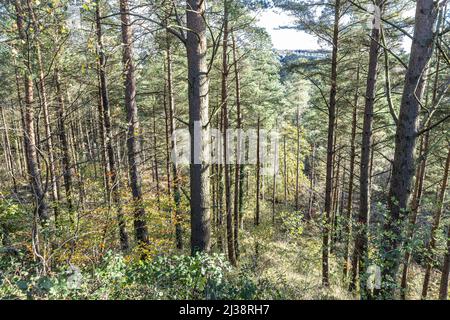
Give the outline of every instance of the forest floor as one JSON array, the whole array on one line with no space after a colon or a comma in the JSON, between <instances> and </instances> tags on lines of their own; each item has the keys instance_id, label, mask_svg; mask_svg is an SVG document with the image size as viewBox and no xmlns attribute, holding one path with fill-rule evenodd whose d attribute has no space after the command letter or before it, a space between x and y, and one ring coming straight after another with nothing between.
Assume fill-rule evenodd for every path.
<instances>
[{"instance_id":1,"label":"forest floor","mask_svg":"<svg viewBox=\"0 0 450 320\"><path fill-rule=\"evenodd\" d=\"M330 252L330 287L325 289L322 285L322 241L320 228L316 222L306 223L297 219L292 222L295 212L286 213L280 210L276 213L278 217L274 226L271 220L271 211L262 209L262 225L256 228L252 227L253 219L248 218L241 236L242 255L240 264L242 269L248 266L254 271L255 276L267 280L282 290L285 299L314 300L350 300L359 299L359 292L348 292L348 281L343 280L343 259L341 255L342 250L339 246ZM412 263L410 267L408 299L420 299L424 269L416 263ZM440 276L435 269L430 285L430 296L437 296ZM247 216L251 216L252 212L247 212Z\"/></svg>"},{"instance_id":2,"label":"forest floor","mask_svg":"<svg viewBox=\"0 0 450 320\"><path fill-rule=\"evenodd\" d=\"M249 265L258 278L267 279L281 289L285 298L292 299L308 300L317 299L342 300L357 299L357 296L349 292L342 278L342 270L343 266L335 256L331 254L330 265L331 287L326 289L322 285L321 262L322 258L320 230L314 223L307 225L301 223L287 225L277 219L274 229L271 219L264 219L258 228L250 227L244 230L241 238L242 254L240 266L244 268ZM263 217L270 217L270 213L261 212ZM286 213L280 212L276 214L284 215Z\"/></svg>"}]
</instances>

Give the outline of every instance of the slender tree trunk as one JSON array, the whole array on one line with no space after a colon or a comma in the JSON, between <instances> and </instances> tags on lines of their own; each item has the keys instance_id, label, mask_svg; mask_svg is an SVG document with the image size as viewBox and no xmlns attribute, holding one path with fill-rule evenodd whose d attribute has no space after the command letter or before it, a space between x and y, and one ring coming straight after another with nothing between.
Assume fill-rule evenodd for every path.
<instances>
[{"instance_id":1,"label":"slender tree trunk","mask_svg":"<svg viewBox=\"0 0 450 320\"><path fill-rule=\"evenodd\" d=\"M211 232L210 225L209 190L209 165L204 162L208 159L209 152L208 148L202 148L207 144L208 136L208 129L206 128L208 121L208 96L209 86L207 56L207 46L205 14L206 0L187 0L187 41L186 45L187 49L188 66L189 96L189 123L191 135L191 156L190 179L191 199L190 203L191 207L191 252L194 254L199 251L210 252L210 236Z\"/></svg>"},{"instance_id":2,"label":"slender tree trunk","mask_svg":"<svg viewBox=\"0 0 450 320\"><path fill-rule=\"evenodd\" d=\"M296 167L296 175L295 196L295 210L298 212L300 210L299 205L299 179L300 151L300 111L299 106L297 106L296 115Z\"/></svg>"},{"instance_id":3,"label":"slender tree trunk","mask_svg":"<svg viewBox=\"0 0 450 320\"><path fill-rule=\"evenodd\" d=\"M286 208L287 206L287 202L288 186L288 182L287 163L287 156L286 139L286 135L283 135L283 162L284 182L284 204ZM311 200L310 203L311 205Z\"/></svg>"},{"instance_id":4,"label":"slender tree trunk","mask_svg":"<svg viewBox=\"0 0 450 320\"><path fill-rule=\"evenodd\" d=\"M331 228L330 250L334 255L335 249L336 240L337 226L337 219L338 219L337 215L339 204L339 186L341 182L340 179L341 173L340 168L341 170L341 161L342 159L340 149L337 157L337 161L333 161L336 163L335 175L333 179L333 184L334 184L332 213ZM338 148L336 143L335 145L335 153Z\"/></svg>"},{"instance_id":5,"label":"slender tree trunk","mask_svg":"<svg viewBox=\"0 0 450 320\"><path fill-rule=\"evenodd\" d=\"M227 240L228 256L231 264L236 266L236 261L234 244L233 219L233 215L231 203L231 177L229 155L229 137L227 131L229 129L228 110L228 78L229 72L228 59L228 43L229 39L228 20L229 16L228 11L228 1L224 0L224 23L223 32L222 55L222 82L221 101L223 112L223 119L224 123L223 128L223 154L225 181L225 201L227 225Z\"/></svg>"},{"instance_id":6,"label":"slender tree trunk","mask_svg":"<svg viewBox=\"0 0 450 320\"><path fill-rule=\"evenodd\" d=\"M141 163L141 137L136 99L136 84L135 69L133 59L133 50L131 22L129 14L129 7L128 0L120 0L121 22L123 50L123 61L125 80L125 106L127 114L128 133L127 142L129 167L130 181L133 199L134 213L134 224L136 240L141 243L148 244L148 228L145 220L146 214L143 204L142 193L142 181L140 169Z\"/></svg>"},{"instance_id":7,"label":"slender tree trunk","mask_svg":"<svg viewBox=\"0 0 450 320\"><path fill-rule=\"evenodd\" d=\"M442 300L447 300L448 296L449 275L450 273L450 226L448 226L447 229L447 250L444 256L444 263L441 276L439 294L439 299Z\"/></svg>"},{"instance_id":8,"label":"slender tree trunk","mask_svg":"<svg viewBox=\"0 0 450 320\"><path fill-rule=\"evenodd\" d=\"M347 279L349 267L350 245L352 229L353 219L352 211L353 209L353 197L354 181L355 171L356 149L356 133L358 114L359 89L360 79L360 65L359 63L357 68L356 83L356 90L353 103L352 123L352 127L350 145L350 170L349 174L348 195L347 202L345 223L344 228L344 271L343 269L344 278ZM353 281L351 285L355 289L355 282ZM353 272L356 276L357 270L353 270Z\"/></svg>"},{"instance_id":9,"label":"slender tree trunk","mask_svg":"<svg viewBox=\"0 0 450 320\"><path fill-rule=\"evenodd\" d=\"M160 186L159 169L158 156L157 158L158 153L157 144L157 140L156 133L157 135L156 117L155 106L153 103L153 138L154 168L155 176L156 188L157 206L159 211L160 207Z\"/></svg>"},{"instance_id":10,"label":"slender tree trunk","mask_svg":"<svg viewBox=\"0 0 450 320\"><path fill-rule=\"evenodd\" d=\"M174 135L176 127L174 113L175 115L175 99L173 87L173 74L172 55L169 36L167 33L166 42L167 75L167 85L169 120L169 126L171 138L171 148L173 153L177 155L177 143L176 138ZM172 178L173 198L175 206L175 222L176 244L177 249L183 249L183 241L182 218L180 206L181 200L180 177L177 164L174 158L171 168L172 172Z\"/></svg>"},{"instance_id":11,"label":"slender tree trunk","mask_svg":"<svg viewBox=\"0 0 450 320\"><path fill-rule=\"evenodd\" d=\"M255 225L259 227L260 221L260 192L261 194L260 187L260 176L261 178L260 171L261 164L260 153L261 146L260 135L260 116L258 113L257 124L257 139L256 158L257 156L256 163L256 202L255 221Z\"/></svg>"},{"instance_id":12,"label":"slender tree trunk","mask_svg":"<svg viewBox=\"0 0 450 320\"><path fill-rule=\"evenodd\" d=\"M15 163L11 148L11 144L8 131L8 127L5 116L4 111L4 107L0 107L1 111L2 120L4 129L4 135L5 147L4 151L6 159L7 168L11 176L13 183L13 188L16 193L17 193L17 184L15 174Z\"/></svg>"},{"instance_id":13,"label":"slender tree trunk","mask_svg":"<svg viewBox=\"0 0 450 320\"><path fill-rule=\"evenodd\" d=\"M327 150L326 173L325 202L325 215L323 224L322 259L322 285L328 288L329 284L329 245L330 225L332 202L332 197L333 157L333 146L335 130L334 126L335 122L336 110L337 78L338 56L339 26L341 7L341 0L335 0L334 16L333 37L333 44L331 68L331 83L330 96L328 110L328 137Z\"/></svg>"},{"instance_id":14,"label":"slender tree trunk","mask_svg":"<svg viewBox=\"0 0 450 320\"><path fill-rule=\"evenodd\" d=\"M313 216L315 197L315 159L316 147L315 142L314 142L311 148L311 153L310 160L311 158L310 179L309 202L308 209L307 220L312 220ZM286 189L285 192L287 191Z\"/></svg>"},{"instance_id":15,"label":"slender tree trunk","mask_svg":"<svg viewBox=\"0 0 450 320\"><path fill-rule=\"evenodd\" d=\"M122 252L127 252L129 248L129 237L126 228L126 224L123 213L120 192L120 183L117 171L117 167L115 158L115 154L113 146L113 140L111 124L111 112L108 91L108 87L106 71L106 59L103 46L103 41L100 10L100 0L97 0L96 5L96 27L98 48L99 60L99 71L100 83L101 103L103 114L99 114L99 118L103 119L103 123L101 126L103 132L104 146L105 144L107 154L104 155L105 161L107 157L108 165L105 164L107 170L106 180L108 181L107 186L111 187L107 189L108 195L108 199L112 198L117 214L117 219L120 244Z\"/></svg>"},{"instance_id":16,"label":"slender tree trunk","mask_svg":"<svg viewBox=\"0 0 450 320\"><path fill-rule=\"evenodd\" d=\"M415 172L414 154L417 137L420 102L423 96L425 78L427 67L433 52L433 29L437 15L437 8L433 0L417 0L414 34L408 69L405 78L405 83L398 121L395 143L395 151L388 203L390 211L390 217L384 222L384 231L391 236L383 238L382 249L385 259L383 264L382 279L384 285L383 292L384 298L393 298L396 286L395 281L397 276L400 260L401 229L411 192L411 182Z\"/></svg>"},{"instance_id":17,"label":"slender tree trunk","mask_svg":"<svg viewBox=\"0 0 450 320\"><path fill-rule=\"evenodd\" d=\"M51 130L48 102L44 72L44 68L42 60L42 55L39 39L33 43L36 50L39 82L38 80L38 84L40 95L40 102L43 113L46 138L46 145L48 153L48 164L52 188L52 199L54 202L53 207L56 221L58 214L58 206L57 202L59 199L59 185L56 174L55 162L53 144L53 138ZM30 0L27 0L27 3L30 15L35 32L39 32L39 27L35 15L33 6Z\"/></svg>"},{"instance_id":18,"label":"slender tree trunk","mask_svg":"<svg viewBox=\"0 0 450 320\"><path fill-rule=\"evenodd\" d=\"M70 212L72 212L74 208L73 201L73 174L72 161L68 139L67 134L66 118L67 114L65 107L64 94L62 91L61 86L60 73L58 67L55 70L55 81L58 106L59 137L61 145L62 151L62 161L63 171L64 185L66 197L67 204Z\"/></svg>"},{"instance_id":19,"label":"slender tree trunk","mask_svg":"<svg viewBox=\"0 0 450 320\"><path fill-rule=\"evenodd\" d=\"M436 210L434 215L430 238L430 242L426 251L427 253L425 257L426 268L422 291L422 299L426 299L428 294L429 284L431 278L431 274L434 262L434 251L436 250L437 240L436 239L442 216L447 186L450 164L450 144L447 146L448 150L448 154L446 160L444 172L443 179L438 199L436 206Z\"/></svg>"},{"instance_id":20,"label":"slender tree trunk","mask_svg":"<svg viewBox=\"0 0 450 320\"><path fill-rule=\"evenodd\" d=\"M368 254L368 239L370 212L370 195L371 165L372 128L374 110L374 106L376 91L377 73L378 59L380 47L379 43L380 37L380 29L375 22L371 34L371 42L369 56L369 66L367 78L366 96L361 147L360 176L360 202L354 252L354 259L358 261L359 269L360 294L363 299L368 298L367 280ZM381 6L381 4L378 0L378 5ZM353 268L353 272L357 271Z\"/></svg>"},{"instance_id":21,"label":"slender tree trunk","mask_svg":"<svg viewBox=\"0 0 450 320\"><path fill-rule=\"evenodd\" d=\"M409 216L409 222L407 227L406 242L412 241L414 235L415 229L419 208L421 201L424 183L428 149L429 133L428 131L424 137L423 135L420 150L420 157L422 158L418 166L416 172L416 179L410 215ZM404 263L402 274L400 296L402 300L405 300L407 296L408 284L408 275L409 267L411 259L412 251L407 245L403 259Z\"/></svg>"},{"instance_id":22,"label":"slender tree trunk","mask_svg":"<svg viewBox=\"0 0 450 320\"><path fill-rule=\"evenodd\" d=\"M28 170L28 174L32 191L35 198L36 210L41 223L45 224L49 217L46 195L42 185L38 160L34 121L34 110L33 85L31 72L31 61L27 58L25 62L26 64L24 79L25 97L24 120L24 143ZM16 1L15 7L17 18L17 26L19 37L24 44L23 49L23 55L28 56L29 46L26 33L24 29L24 13L21 5L21 1Z\"/></svg>"},{"instance_id":23,"label":"slender tree trunk","mask_svg":"<svg viewBox=\"0 0 450 320\"><path fill-rule=\"evenodd\" d=\"M233 62L234 66L236 105L237 134L236 155L236 160L234 176L234 202L233 206L234 212L234 242L235 256L237 261L239 258L239 226L241 219L242 212L240 209L240 203L241 199L240 188L242 188L241 178L242 162L241 149L242 151L242 138L241 131L242 127L241 108L241 89L239 68L237 55L236 40L233 33L232 35Z\"/></svg>"}]
</instances>

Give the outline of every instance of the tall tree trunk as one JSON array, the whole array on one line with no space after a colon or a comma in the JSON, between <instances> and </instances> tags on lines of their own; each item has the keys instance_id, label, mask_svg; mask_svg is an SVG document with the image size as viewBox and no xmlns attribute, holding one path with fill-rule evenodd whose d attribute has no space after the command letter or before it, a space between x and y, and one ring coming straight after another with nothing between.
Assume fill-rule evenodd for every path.
<instances>
[{"instance_id":1,"label":"tall tree trunk","mask_svg":"<svg viewBox=\"0 0 450 320\"><path fill-rule=\"evenodd\" d=\"M61 145L62 151L62 162L63 170L64 186L68 208L71 213L74 209L73 200L73 176L74 174L72 166L72 158L70 152L70 148L68 139L67 134L67 130L66 121L67 113L65 107L64 94L62 91L61 86L60 73L58 68L55 68L55 80L58 108L59 137Z\"/></svg>"},{"instance_id":2,"label":"tall tree trunk","mask_svg":"<svg viewBox=\"0 0 450 320\"><path fill-rule=\"evenodd\" d=\"M352 127L350 145L350 169L349 176L348 193L345 222L344 229L344 271L343 269L344 278L347 279L349 267L350 245L352 229L353 220L353 216L352 212L353 208L353 197L354 181L355 171L356 149L356 133L358 114L359 89L360 81L360 64L358 64L356 78L356 90L353 103L352 123ZM357 270L353 270L354 274L356 274ZM353 288L356 286L353 280Z\"/></svg>"},{"instance_id":3,"label":"tall tree trunk","mask_svg":"<svg viewBox=\"0 0 450 320\"><path fill-rule=\"evenodd\" d=\"M412 242L414 234L419 208L421 201L424 183L426 167L428 149L429 137L429 131L422 138L420 150L420 154L421 160L417 167L416 174L416 178L414 191L413 198L411 205L411 210L407 227L406 242ZM404 264L402 273L401 286L400 296L402 300L405 300L407 296L408 284L408 275L409 267L411 259L412 251L409 246L406 246L403 261Z\"/></svg>"},{"instance_id":4,"label":"tall tree trunk","mask_svg":"<svg viewBox=\"0 0 450 320\"><path fill-rule=\"evenodd\" d=\"M448 154L446 160L444 171L443 179L436 206L436 210L434 214L433 221L430 238L430 242L426 251L427 253L425 257L426 268L422 291L422 299L426 299L427 297L431 275L432 270L434 262L434 251L436 250L437 240L436 239L442 216L448 180L449 171L450 165L450 144L447 146L448 150Z\"/></svg>"},{"instance_id":5,"label":"tall tree trunk","mask_svg":"<svg viewBox=\"0 0 450 320\"><path fill-rule=\"evenodd\" d=\"M433 0L417 0L414 34L408 69L405 78L405 83L399 115L395 141L395 151L388 203L391 216L383 223L386 236L382 244L382 250L385 254L384 268L382 272L383 294L384 298L393 298L396 286L395 281L397 277L400 259L401 230L411 192L411 184L415 169L414 153L417 137L420 102L423 96L426 70L433 52L433 31L438 11Z\"/></svg>"},{"instance_id":6,"label":"tall tree trunk","mask_svg":"<svg viewBox=\"0 0 450 320\"><path fill-rule=\"evenodd\" d=\"M314 206L315 200L315 166L316 148L315 141L311 147L311 153L310 160L311 158L310 171L310 181L309 200L307 218L307 220L311 220L313 217ZM286 193L287 192L286 187L285 192Z\"/></svg>"},{"instance_id":7,"label":"tall tree trunk","mask_svg":"<svg viewBox=\"0 0 450 320\"><path fill-rule=\"evenodd\" d=\"M206 0L187 0L187 39L186 47L187 47L189 94L189 123L191 138L190 193L191 197L190 201L191 211L191 253L194 254L199 251L210 252L210 238L211 232L210 225L209 190L209 165L205 162L209 156L209 151L206 145L208 141L208 129L204 127L208 125L208 104L209 86L207 56L207 46L205 14L206 4Z\"/></svg>"},{"instance_id":8,"label":"tall tree trunk","mask_svg":"<svg viewBox=\"0 0 450 320\"><path fill-rule=\"evenodd\" d=\"M127 252L129 248L129 237L126 228L126 224L123 212L120 193L120 181L117 172L117 167L115 158L115 154L113 146L113 138L111 124L111 114L108 91L108 87L106 71L106 58L104 52L100 10L100 0L97 0L96 5L96 23L99 61L101 100L103 114L98 116L103 118L103 123L105 144L107 152L108 166L109 171L107 175L107 179L110 178L110 190L113 202L116 210L120 244L122 252Z\"/></svg>"},{"instance_id":9,"label":"tall tree trunk","mask_svg":"<svg viewBox=\"0 0 450 320\"><path fill-rule=\"evenodd\" d=\"M171 148L173 153L177 155L177 142L174 133L176 128L175 117L175 99L173 87L173 77L172 52L171 50L169 34L166 35L166 48L167 70L167 94L169 121L169 126L171 138ZM176 244L177 249L183 249L183 240L182 219L180 206L181 200L180 177L176 161L172 161L171 169L172 171L172 178L173 198L175 206L175 222Z\"/></svg>"},{"instance_id":10,"label":"tall tree trunk","mask_svg":"<svg viewBox=\"0 0 450 320\"><path fill-rule=\"evenodd\" d=\"M31 71L31 62L27 53L29 49L26 32L24 28L25 19L23 10L21 5L21 1L15 1L15 8L17 17L16 20L19 37L24 44L23 47L23 55L29 58L25 58L25 63L26 65L24 78L25 98L24 119L23 123L24 143L25 148L28 172L31 187L35 199L36 211L40 220L44 224L49 219L48 206L45 192L42 185L37 153L34 119L34 110L33 85Z\"/></svg>"},{"instance_id":11,"label":"tall tree trunk","mask_svg":"<svg viewBox=\"0 0 450 320\"><path fill-rule=\"evenodd\" d=\"M157 132L156 117L155 106L154 103L152 108L153 118L153 138L154 168L155 176L156 188L157 206L159 211L160 207L160 186L159 169L158 156L157 158L158 153L157 144L157 138L156 136Z\"/></svg>"},{"instance_id":12,"label":"tall tree trunk","mask_svg":"<svg viewBox=\"0 0 450 320\"><path fill-rule=\"evenodd\" d=\"M339 30L339 25L341 9L341 0L336 0L334 8L333 44L331 67L331 83L330 96L328 110L328 137L327 150L326 173L325 202L325 215L323 224L322 259L322 286L329 287L329 245L330 223L331 214L332 198L333 157L333 146L335 130L334 125L335 124L336 108L337 80L338 54Z\"/></svg>"},{"instance_id":13,"label":"tall tree trunk","mask_svg":"<svg viewBox=\"0 0 450 320\"><path fill-rule=\"evenodd\" d=\"M241 175L242 165L243 159L241 155L243 145L241 140L242 138L241 131L242 127L241 108L241 88L239 68L237 54L236 40L233 33L232 36L232 40L233 58L235 81L236 109L237 131L236 158L234 184L234 244L235 254L237 261L239 258L239 231L242 212L240 206L241 196L240 189L242 188Z\"/></svg>"},{"instance_id":14,"label":"tall tree trunk","mask_svg":"<svg viewBox=\"0 0 450 320\"><path fill-rule=\"evenodd\" d=\"M359 273L360 293L362 298L368 298L368 294L366 280L367 282L368 252L368 236L369 230L370 208L371 204L370 199L371 161L372 131L375 98L376 92L377 73L378 59L380 47L379 43L380 37L380 27L374 22L371 34L371 42L369 56L369 69L368 69L365 106L361 147L360 176L360 202L354 252L354 258L357 262L359 266ZM380 0L376 5L381 6ZM357 271L354 268L353 272Z\"/></svg>"},{"instance_id":15,"label":"tall tree trunk","mask_svg":"<svg viewBox=\"0 0 450 320\"><path fill-rule=\"evenodd\" d=\"M299 205L299 179L300 151L300 111L299 106L297 106L296 113L296 165L296 174L295 195L295 209L297 212L300 210Z\"/></svg>"},{"instance_id":16,"label":"tall tree trunk","mask_svg":"<svg viewBox=\"0 0 450 320\"><path fill-rule=\"evenodd\" d=\"M143 204L142 193L142 181L140 169L141 161L141 137L136 99L136 85L135 68L133 58L133 50L132 37L131 20L129 14L129 7L128 0L120 0L121 23L123 50L123 61L125 80L125 105L127 116L128 131L127 142L129 167L130 181L133 199L134 213L134 223L135 233L137 241L144 244L148 243L148 228L145 220L146 214Z\"/></svg>"},{"instance_id":17,"label":"tall tree trunk","mask_svg":"<svg viewBox=\"0 0 450 320\"><path fill-rule=\"evenodd\" d=\"M15 174L15 163L11 148L11 144L8 131L9 131L4 112L4 107L0 107L1 109L1 114L4 130L4 135L5 147L4 152L6 157L5 161L6 159L7 168L10 173L13 183L13 188L16 193L17 193L17 184Z\"/></svg>"},{"instance_id":18,"label":"tall tree trunk","mask_svg":"<svg viewBox=\"0 0 450 320\"><path fill-rule=\"evenodd\" d=\"M287 156L286 139L286 135L283 135L283 162L284 182L284 204L286 208L287 206L287 202L288 186L288 182L287 163ZM310 208L309 212L311 212L311 201L310 202ZM310 199L311 200L311 196Z\"/></svg>"},{"instance_id":19,"label":"tall tree trunk","mask_svg":"<svg viewBox=\"0 0 450 320\"><path fill-rule=\"evenodd\" d=\"M260 153L261 146L260 135L260 116L258 113L257 124L257 137L256 158L257 156L256 163L256 200L255 221L255 225L259 227L260 221L260 192L261 194L260 187L260 176L261 178L260 171L261 164Z\"/></svg>"},{"instance_id":20,"label":"tall tree trunk","mask_svg":"<svg viewBox=\"0 0 450 320\"><path fill-rule=\"evenodd\" d=\"M229 72L228 59L228 52L229 30L228 23L229 19L228 6L228 0L224 0L224 21L223 32L222 55L222 76L221 101L223 112L223 119L224 123L223 128L223 154L225 181L225 202L227 226L227 239L228 257L232 265L236 265L236 261L234 244L233 219L233 215L231 203L231 177L229 155L229 136L227 132L229 128L228 111L228 78Z\"/></svg>"},{"instance_id":21,"label":"tall tree trunk","mask_svg":"<svg viewBox=\"0 0 450 320\"><path fill-rule=\"evenodd\" d=\"M43 113L45 131L46 137L45 137L48 154L48 164L52 188L52 200L55 202L53 206L55 217L55 221L57 220L58 212L58 206L57 202L59 199L59 185L56 174L55 162L53 144L53 138L51 130L48 102L44 72L44 65L43 67L41 48L39 39L33 43L36 50L38 73L38 84L40 95L40 102ZM27 3L34 30L39 34L39 28L33 6L30 0L27 0Z\"/></svg>"}]
</instances>

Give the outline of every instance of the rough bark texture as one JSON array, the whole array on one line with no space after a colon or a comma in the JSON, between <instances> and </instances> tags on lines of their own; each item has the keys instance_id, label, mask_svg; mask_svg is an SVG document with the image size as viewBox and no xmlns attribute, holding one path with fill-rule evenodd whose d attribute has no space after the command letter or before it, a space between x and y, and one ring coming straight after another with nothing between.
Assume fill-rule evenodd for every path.
<instances>
[{"instance_id":1,"label":"rough bark texture","mask_svg":"<svg viewBox=\"0 0 450 320\"><path fill-rule=\"evenodd\" d=\"M411 192L411 184L415 169L414 154L417 137L420 101L423 95L426 70L433 51L433 28L437 14L437 9L433 0L417 0L414 34L408 69L406 75L395 140L395 149L392 174L388 202L390 215L384 224L385 234L382 246L385 259L382 272L383 294L384 298L392 298L394 295L400 259L400 249L402 224L406 216L406 211Z\"/></svg>"},{"instance_id":2,"label":"rough bark texture","mask_svg":"<svg viewBox=\"0 0 450 320\"><path fill-rule=\"evenodd\" d=\"M370 189L371 165L372 129L377 77L378 58L380 47L379 43L380 37L380 30L375 23L371 33L371 42L369 56L369 65L367 78L366 95L363 126L363 130L361 146L360 177L360 202L354 252L353 259L358 264L360 288L360 293L364 299L367 293L366 282L367 277L366 273L368 261L368 237L370 213ZM355 267L352 272L356 272Z\"/></svg>"},{"instance_id":3,"label":"rough bark texture","mask_svg":"<svg viewBox=\"0 0 450 320\"><path fill-rule=\"evenodd\" d=\"M207 56L206 24L204 18L206 4L204 0L188 0L187 3L187 41L186 45L187 49L188 66L189 116L189 125L191 136L190 194L191 220L191 253L194 254L199 251L204 251L209 252L210 248L210 236L211 232L210 225L209 190L209 165L205 162L208 156L208 148L205 147L208 134L206 126L208 122L208 97L209 86Z\"/></svg>"},{"instance_id":4,"label":"rough bark texture","mask_svg":"<svg viewBox=\"0 0 450 320\"><path fill-rule=\"evenodd\" d=\"M132 33L128 0L120 0L121 23L123 50L123 60L125 83L125 105L127 116L128 131L127 142L130 182L134 204L134 221L135 235L138 242L144 243L148 243L148 231L145 219L145 211L142 201L142 180L140 171L141 159L141 143L139 123L136 100L136 86L135 69L133 59Z\"/></svg>"}]
</instances>

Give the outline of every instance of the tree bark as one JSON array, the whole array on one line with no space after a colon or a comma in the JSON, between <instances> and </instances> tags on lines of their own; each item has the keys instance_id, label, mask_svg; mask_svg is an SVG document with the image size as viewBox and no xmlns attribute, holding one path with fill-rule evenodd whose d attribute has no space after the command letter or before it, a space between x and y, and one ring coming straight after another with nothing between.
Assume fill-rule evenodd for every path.
<instances>
[{"instance_id":1,"label":"tree bark","mask_svg":"<svg viewBox=\"0 0 450 320\"><path fill-rule=\"evenodd\" d=\"M50 122L50 118L44 71L44 65L43 67L41 48L39 39L33 43L36 50L38 73L38 86L40 94L39 99L43 113L44 121L46 146L48 153L48 165L52 188L52 200L54 201L53 208L55 216L55 221L57 220L58 212L59 189L59 185L56 173L55 161L53 143L53 137ZM27 1L28 9L33 27L35 32L39 34L39 26L37 22L32 3L28 0Z\"/></svg>"},{"instance_id":2,"label":"tree bark","mask_svg":"<svg viewBox=\"0 0 450 320\"><path fill-rule=\"evenodd\" d=\"M371 164L372 129L377 80L377 75L378 59L380 48L379 42L380 38L380 28L374 22L371 34L371 40L369 56L369 65L367 79L366 95L361 148L360 173L360 203L358 216L358 220L353 259L357 260L359 273L360 293L362 298L368 298L369 294L366 286L367 277L366 273L368 265L368 245L370 210L371 203L370 198ZM376 4L381 7L380 0ZM353 273L357 270L353 268Z\"/></svg>"},{"instance_id":3,"label":"tree bark","mask_svg":"<svg viewBox=\"0 0 450 320\"><path fill-rule=\"evenodd\" d=\"M260 154L261 145L260 136L260 116L258 113L257 124L257 139L256 158L257 156L256 163L256 200L255 221L255 225L259 227L260 221L260 192L261 194L260 187L260 177L261 179L260 172L261 163Z\"/></svg>"},{"instance_id":4,"label":"tree bark","mask_svg":"<svg viewBox=\"0 0 450 320\"><path fill-rule=\"evenodd\" d=\"M358 116L359 87L360 83L360 64L358 64L356 78L356 90L353 103L352 123L352 127L350 145L350 161L348 193L345 222L344 229L344 268L343 272L344 274L344 278L347 279L349 267L350 245L352 229L353 219L352 211L353 207L353 197L354 181L355 171L356 149L356 132ZM355 283L353 278L352 280L351 287L355 289ZM354 270L353 273L356 274L357 270Z\"/></svg>"},{"instance_id":5,"label":"tree bark","mask_svg":"<svg viewBox=\"0 0 450 320\"><path fill-rule=\"evenodd\" d=\"M120 0L121 23L123 50L123 62L125 79L124 83L125 87L125 105L127 116L128 131L127 142L130 182L132 192L134 211L134 225L136 240L141 243L145 244L149 242L147 225L145 220L146 214L142 201L142 181L140 169L141 161L141 145L139 121L136 100L136 87L135 68L133 60L133 51L131 23L129 13L129 7L128 0Z\"/></svg>"},{"instance_id":6,"label":"tree bark","mask_svg":"<svg viewBox=\"0 0 450 320\"><path fill-rule=\"evenodd\" d=\"M175 99L173 87L173 74L172 55L169 34L166 35L166 48L167 70L167 92L168 98L169 124L170 134L172 138L171 141L171 148L173 153L177 155L177 142L174 134L176 127L175 119L174 115L175 111ZM176 161L172 161L171 169L172 171L172 178L173 198L175 206L175 222L176 244L177 249L183 249L183 241L182 218L180 206L181 200L180 177Z\"/></svg>"},{"instance_id":7,"label":"tree bark","mask_svg":"<svg viewBox=\"0 0 450 320\"><path fill-rule=\"evenodd\" d=\"M422 100L427 66L433 53L433 29L437 15L437 8L433 0L417 0L414 34L410 57L398 120L395 142L395 149L392 174L388 202L390 215L384 224L385 236L382 245L385 259L382 272L383 294L384 298L393 298L396 287L395 283L400 262L401 226L405 218L405 213L411 193L411 184L415 169L414 154L417 137L420 101Z\"/></svg>"},{"instance_id":8,"label":"tree bark","mask_svg":"<svg viewBox=\"0 0 450 320\"><path fill-rule=\"evenodd\" d=\"M240 224L242 213L241 209L240 204L242 200L242 195L240 191L242 187L241 177L242 163L242 158L241 154L242 146L242 137L240 132L242 128L241 103L241 88L239 68L237 54L236 40L233 33L232 35L233 62L234 66L236 105L236 112L237 128L238 132L237 136L236 153L236 158L234 184L234 245L236 260L240 259L239 258L239 232Z\"/></svg>"},{"instance_id":9,"label":"tree bark","mask_svg":"<svg viewBox=\"0 0 450 320\"><path fill-rule=\"evenodd\" d=\"M33 85L31 71L31 62L27 53L29 50L29 46L26 32L24 28L25 19L23 10L21 5L21 1L15 1L15 8L17 17L16 20L19 37L24 44L22 48L24 56L26 56L25 61L26 65L24 79L25 96L24 123L24 142L27 164L29 178L32 191L35 198L36 211L42 224L44 224L49 220L48 206L45 192L43 189L41 179L37 153L34 119L34 112Z\"/></svg>"},{"instance_id":10,"label":"tree bark","mask_svg":"<svg viewBox=\"0 0 450 320\"><path fill-rule=\"evenodd\" d=\"M437 241L436 237L440 224L442 216L447 186L450 164L450 144L447 146L448 150L448 154L446 160L444 172L443 179L438 199L437 198L436 210L434 215L430 238L430 242L426 251L425 261L426 265L426 269L424 279L422 291L422 299L426 299L427 297L433 264L434 252L436 249Z\"/></svg>"},{"instance_id":11,"label":"tree bark","mask_svg":"<svg viewBox=\"0 0 450 320\"><path fill-rule=\"evenodd\" d=\"M74 174L72 166L72 158L70 152L70 148L68 139L67 134L67 130L66 119L67 113L65 108L64 93L62 92L59 68L55 68L55 80L58 108L59 137L61 145L62 151L62 160L63 172L64 186L68 208L71 213L74 209L73 200L73 176Z\"/></svg>"},{"instance_id":12,"label":"tree bark","mask_svg":"<svg viewBox=\"0 0 450 320\"><path fill-rule=\"evenodd\" d=\"M447 228L447 250L444 256L444 263L440 281L439 295L439 299L442 300L447 300L448 296L449 275L450 273L450 226L448 227Z\"/></svg>"},{"instance_id":13,"label":"tree bark","mask_svg":"<svg viewBox=\"0 0 450 320\"><path fill-rule=\"evenodd\" d=\"M190 202L191 210L191 253L194 254L199 251L210 252L210 236L211 232L210 225L209 190L209 165L204 162L208 159L209 151L206 146L208 138L208 104L209 86L207 56L207 46L205 14L206 4L206 0L187 0L187 39L186 48L187 46L189 94L189 123L191 138L190 192L191 196Z\"/></svg>"},{"instance_id":14,"label":"tree bark","mask_svg":"<svg viewBox=\"0 0 450 320\"><path fill-rule=\"evenodd\" d=\"M334 154L333 146L335 130L336 105L337 83L338 52L339 32L339 26L341 7L341 0L336 0L334 7L333 45L331 67L331 85L328 112L328 137L327 150L326 173L325 202L325 215L323 223L322 256L322 285L326 287L330 286L329 279L329 247L330 225L332 202L333 152Z\"/></svg>"},{"instance_id":15,"label":"tree bark","mask_svg":"<svg viewBox=\"0 0 450 320\"><path fill-rule=\"evenodd\" d=\"M406 242L412 241L414 234L419 208L421 201L424 183L426 167L428 149L429 139L429 133L428 131L422 139L420 150L420 156L422 159L417 167L416 174L416 179L412 203L411 206L411 210L407 227ZM410 262L411 261L412 249L407 246L405 252L403 260L404 264L402 273L401 286L400 296L402 300L405 300L407 296L408 284L408 274Z\"/></svg>"}]
</instances>

